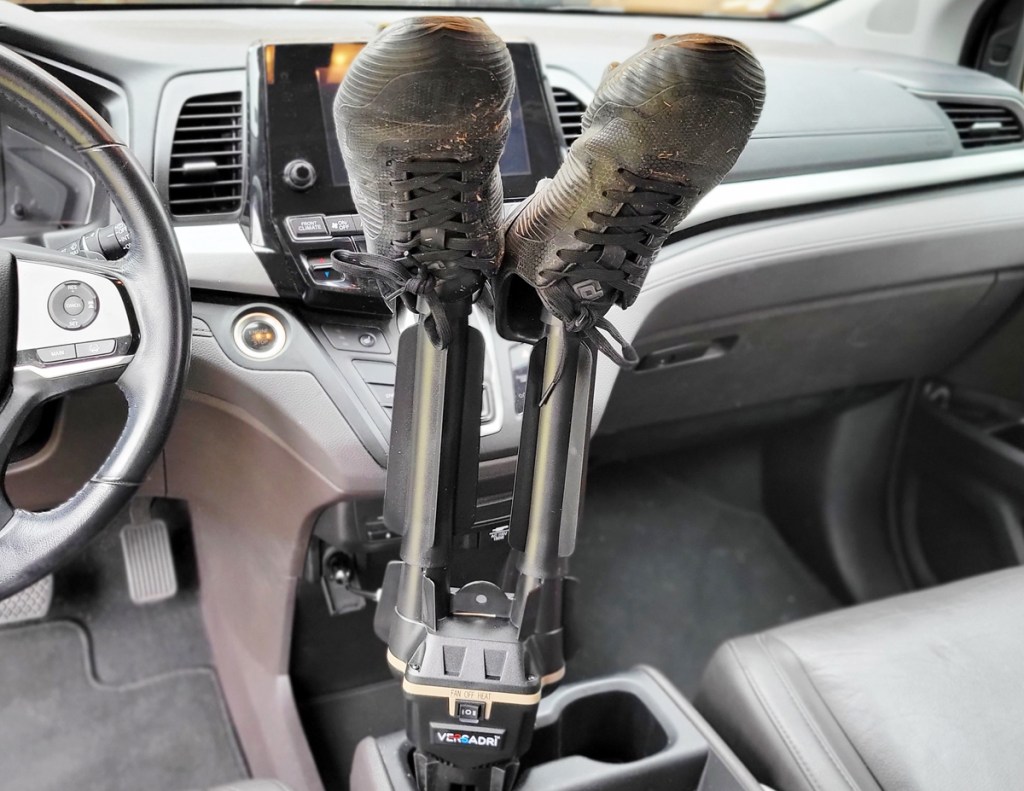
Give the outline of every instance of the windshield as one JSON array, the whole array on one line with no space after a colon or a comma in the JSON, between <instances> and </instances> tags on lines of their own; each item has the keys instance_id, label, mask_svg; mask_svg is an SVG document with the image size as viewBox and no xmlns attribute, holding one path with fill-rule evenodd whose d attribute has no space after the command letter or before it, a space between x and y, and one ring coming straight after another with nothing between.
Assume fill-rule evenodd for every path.
<instances>
[{"instance_id":1,"label":"windshield","mask_svg":"<svg viewBox=\"0 0 1024 791\"><path fill-rule=\"evenodd\" d=\"M282 6L286 5L364 7L376 6L390 7L491 9L528 11L535 10L598 11L690 16L734 17L752 19L781 19L791 17L822 5L831 0L427 0L295 0L12 0L19 4L43 9L96 6L108 8L112 6L130 6L140 8L148 6L208 6L255 5Z\"/></svg>"}]
</instances>

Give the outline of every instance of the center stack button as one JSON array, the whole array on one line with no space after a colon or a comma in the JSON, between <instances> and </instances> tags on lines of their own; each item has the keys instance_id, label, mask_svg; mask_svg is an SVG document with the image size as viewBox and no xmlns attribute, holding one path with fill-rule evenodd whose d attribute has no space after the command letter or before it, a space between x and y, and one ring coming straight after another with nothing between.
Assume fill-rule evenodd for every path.
<instances>
[{"instance_id":1,"label":"center stack button","mask_svg":"<svg viewBox=\"0 0 1024 791\"><path fill-rule=\"evenodd\" d=\"M364 360L354 360L353 364L360 376L368 386L374 397L389 417L394 401L394 394L397 368L393 363Z\"/></svg>"},{"instance_id":2,"label":"center stack button","mask_svg":"<svg viewBox=\"0 0 1024 791\"><path fill-rule=\"evenodd\" d=\"M323 215L305 215L301 216L292 216L285 219L290 234L295 241L324 239L331 238Z\"/></svg>"},{"instance_id":3,"label":"center stack button","mask_svg":"<svg viewBox=\"0 0 1024 791\"><path fill-rule=\"evenodd\" d=\"M327 228L332 236L344 236L362 233L363 228L361 218L356 214L349 215L331 215L326 217Z\"/></svg>"}]
</instances>

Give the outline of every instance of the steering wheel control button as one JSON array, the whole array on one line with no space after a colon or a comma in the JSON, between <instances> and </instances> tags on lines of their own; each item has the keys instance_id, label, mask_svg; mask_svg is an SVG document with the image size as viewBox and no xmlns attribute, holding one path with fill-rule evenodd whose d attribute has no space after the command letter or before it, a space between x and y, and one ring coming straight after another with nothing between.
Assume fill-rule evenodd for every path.
<instances>
[{"instance_id":1,"label":"steering wheel control button","mask_svg":"<svg viewBox=\"0 0 1024 791\"><path fill-rule=\"evenodd\" d=\"M233 334L236 345L243 354L251 358L265 360L275 357L283 350L286 339L286 331L280 320L270 314L262 312L253 312L243 316L236 321Z\"/></svg>"},{"instance_id":2,"label":"steering wheel control button","mask_svg":"<svg viewBox=\"0 0 1024 791\"><path fill-rule=\"evenodd\" d=\"M116 346L116 341L112 339L101 340L74 344L78 359L105 356L113 353Z\"/></svg>"},{"instance_id":3,"label":"steering wheel control button","mask_svg":"<svg viewBox=\"0 0 1024 791\"><path fill-rule=\"evenodd\" d=\"M304 215L285 218L290 235L297 241L307 240L326 239L331 238L323 215Z\"/></svg>"},{"instance_id":4,"label":"steering wheel control button","mask_svg":"<svg viewBox=\"0 0 1024 791\"><path fill-rule=\"evenodd\" d=\"M88 327L98 316L99 301L96 292L88 285L75 281L69 281L58 286L51 294L48 301L48 310L51 320L58 326L67 330L76 331Z\"/></svg>"},{"instance_id":5,"label":"steering wheel control button","mask_svg":"<svg viewBox=\"0 0 1024 791\"><path fill-rule=\"evenodd\" d=\"M378 354L389 354L391 350L383 333L379 330L372 328L335 325L323 325L323 332L332 346L339 351L351 351L368 352Z\"/></svg>"},{"instance_id":6,"label":"steering wheel control button","mask_svg":"<svg viewBox=\"0 0 1024 791\"><path fill-rule=\"evenodd\" d=\"M38 359L45 364L54 364L77 359L76 348L75 344L66 344L38 349L36 352Z\"/></svg>"},{"instance_id":7,"label":"steering wheel control button","mask_svg":"<svg viewBox=\"0 0 1024 791\"><path fill-rule=\"evenodd\" d=\"M71 316L78 316L85 310L85 302L80 296L73 296L67 298L64 302L63 306L65 313Z\"/></svg>"},{"instance_id":8,"label":"steering wheel control button","mask_svg":"<svg viewBox=\"0 0 1024 791\"><path fill-rule=\"evenodd\" d=\"M356 213L349 215L335 215L326 217L327 228L332 236L344 236L362 233L363 229L361 219Z\"/></svg>"}]
</instances>

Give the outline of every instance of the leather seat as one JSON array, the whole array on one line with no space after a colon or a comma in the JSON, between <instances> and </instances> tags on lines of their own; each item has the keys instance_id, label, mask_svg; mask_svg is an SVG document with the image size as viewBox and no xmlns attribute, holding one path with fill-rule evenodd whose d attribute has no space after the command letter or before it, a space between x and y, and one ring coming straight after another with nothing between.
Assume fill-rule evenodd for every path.
<instances>
[{"instance_id":1,"label":"leather seat","mask_svg":"<svg viewBox=\"0 0 1024 791\"><path fill-rule=\"evenodd\" d=\"M839 611L728 642L716 652L707 669L695 704L760 782L780 791L1002 791L1024 785L1024 569L1013 569Z\"/></svg>"}]
</instances>

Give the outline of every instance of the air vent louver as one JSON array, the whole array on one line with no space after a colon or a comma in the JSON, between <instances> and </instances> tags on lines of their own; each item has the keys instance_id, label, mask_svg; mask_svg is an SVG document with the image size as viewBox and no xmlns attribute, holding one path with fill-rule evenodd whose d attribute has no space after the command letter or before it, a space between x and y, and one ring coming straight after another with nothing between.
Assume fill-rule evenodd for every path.
<instances>
[{"instance_id":1,"label":"air vent louver","mask_svg":"<svg viewBox=\"0 0 1024 791\"><path fill-rule=\"evenodd\" d=\"M978 105L958 103L940 102L939 105L953 123L962 145L966 149L1016 144L1024 141L1024 132L1020 119L1010 108L990 105Z\"/></svg>"},{"instance_id":2,"label":"air vent louver","mask_svg":"<svg viewBox=\"0 0 1024 791\"><path fill-rule=\"evenodd\" d=\"M243 184L243 149L242 92L197 95L185 102L181 109L173 139L168 176L168 203L173 215L183 217L235 213L241 208Z\"/></svg>"},{"instance_id":3,"label":"air vent louver","mask_svg":"<svg viewBox=\"0 0 1024 791\"><path fill-rule=\"evenodd\" d=\"M582 118L587 106L581 100L568 90L553 86L552 91L554 96L558 118L567 146L571 145L580 135L582 131Z\"/></svg>"}]
</instances>

